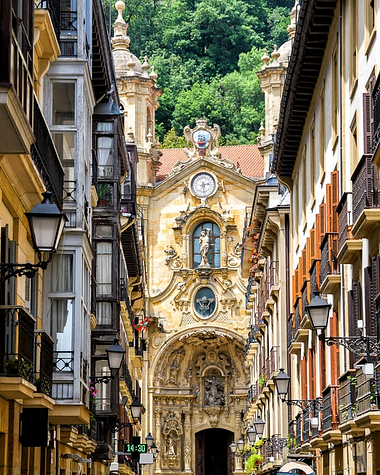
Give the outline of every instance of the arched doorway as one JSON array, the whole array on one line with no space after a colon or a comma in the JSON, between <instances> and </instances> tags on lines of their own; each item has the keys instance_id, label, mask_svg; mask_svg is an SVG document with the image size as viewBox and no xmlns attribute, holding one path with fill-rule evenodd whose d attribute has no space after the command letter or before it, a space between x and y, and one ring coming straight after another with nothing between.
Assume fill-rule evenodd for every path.
<instances>
[{"instance_id":1,"label":"arched doorway","mask_svg":"<svg viewBox=\"0 0 380 475\"><path fill-rule=\"evenodd\" d=\"M231 475L233 472L233 462L229 446L233 439L233 432L224 429L210 428L196 433L196 475Z\"/></svg>"}]
</instances>

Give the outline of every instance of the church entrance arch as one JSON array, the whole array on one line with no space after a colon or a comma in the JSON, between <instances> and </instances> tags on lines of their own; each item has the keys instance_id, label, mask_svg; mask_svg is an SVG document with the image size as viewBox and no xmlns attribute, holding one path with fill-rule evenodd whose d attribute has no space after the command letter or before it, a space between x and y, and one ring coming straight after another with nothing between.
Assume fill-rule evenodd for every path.
<instances>
[{"instance_id":1,"label":"church entrance arch","mask_svg":"<svg viewBox=\"0 0 380 475\"><path fill-rule=\"evenodd\" d=\"M230 451L229 446L233 440L234 436L233 432L227 430L216 428L211 428L197 432L195 436L196 454L196 471L195 475L232 475L233 471L233 456Z\"/></svg>"}]
</instances>

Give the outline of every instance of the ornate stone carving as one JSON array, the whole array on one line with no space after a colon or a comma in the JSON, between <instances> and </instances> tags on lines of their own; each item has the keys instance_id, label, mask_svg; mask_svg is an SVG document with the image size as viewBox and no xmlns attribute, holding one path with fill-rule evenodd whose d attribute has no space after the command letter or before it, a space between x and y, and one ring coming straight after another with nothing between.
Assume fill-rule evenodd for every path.
<instances>
[{"instance_id":1,"label":"ornate stone carving","mask_svg":"<svg viewBox=\"0 0 380 475\"><path fill-rule=\"evenodd\" d=\"M218 427L217 426L219 422L220 416L220 415L223 410L223 408L222 407L214 406L206 406L205 408L205 412L206 412L209 418L209 422L212 428Z\"/></svg>"},{"instance_id":2,"label":"ornate stone carving","mask_svg":"<svg viewBox=\"0 0 380 475\"><path fill-rule=\"evenodd\" d=\"M165 250L164 248L165 255L166 253L165 261L165 265L172 269L178 269L182 268L183 264L183 260L181 256L178 255L174 247L170 245Z\"/></svg>"}]
</instances>

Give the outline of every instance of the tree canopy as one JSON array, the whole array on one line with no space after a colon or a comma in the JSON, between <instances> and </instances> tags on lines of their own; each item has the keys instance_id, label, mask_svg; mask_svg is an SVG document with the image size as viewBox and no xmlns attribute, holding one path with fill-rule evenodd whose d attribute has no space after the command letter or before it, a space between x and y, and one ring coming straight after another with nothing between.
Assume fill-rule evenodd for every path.
<instances>
[{"instance_id":1,"label":"tree canopy","mask_svg":"<svg viewBox=\"0 0 380 475\"><path fill-rule=\"evenodd\" d=\"M220 124L225 144L252 143L256 140L261 121L264 117L264 98L255 72L263 66L260 60L265 46L270 52L275 44L281 45L289 38L286 29L289 22L289 12L294 3L290 0L125 0L126 7L123 13L125 21L129 24L128 33L131 39L131 51L138 57L148 56L150 65L154 65L159 76L156 84L163 90L156 116L156 132L167 146L178 144L177 136L181 135L184 125L194 126L196 118L207 117L210 123ZM106 14L112 14L111 23L116 20L115 0L103 0Z\"/></svg>"}]
</instances>

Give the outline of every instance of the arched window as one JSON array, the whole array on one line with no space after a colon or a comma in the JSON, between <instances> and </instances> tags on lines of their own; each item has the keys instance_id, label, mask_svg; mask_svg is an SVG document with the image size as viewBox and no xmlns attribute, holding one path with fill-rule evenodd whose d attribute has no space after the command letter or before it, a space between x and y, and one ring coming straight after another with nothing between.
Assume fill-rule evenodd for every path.
<instances>
[{"instance_id":1,"label":"arched window","mask_svg":"<svg viewBox=\"0 0 380 475\"><path fill-rule=\"evenodd\" d=\"M203 222L195 228L193 235L193 256L194 268L196 268L200 265L202 260L200 244L200 239L202 231L205 230L209 238L208 258L208 262L211 268L220 268L220 232L219 228L215 223L209 222Z\"/></svg>"}]
</instances>

